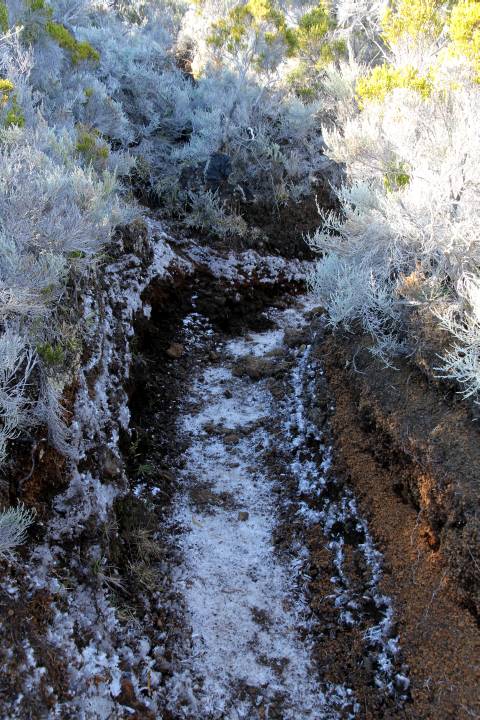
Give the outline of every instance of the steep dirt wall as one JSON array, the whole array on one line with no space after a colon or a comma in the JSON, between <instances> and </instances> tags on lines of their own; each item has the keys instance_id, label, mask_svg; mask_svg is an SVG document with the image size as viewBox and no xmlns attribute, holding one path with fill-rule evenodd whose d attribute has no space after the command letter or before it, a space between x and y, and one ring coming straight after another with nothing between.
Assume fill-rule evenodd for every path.
<instances>
[{"instance_id":1,"label":"steep dirt wall","mask_svg":"<svg viewBox=\"0 0 480 720\"><path fill-rule=\"evenodd\" d=\"M475 718L480 710L478 658L480 643L477 620L480 607L479 483L480 435L467 409L447 398L411 365L399 363L395 369L382 367L368 351L368 341L359 337L326 335L318 340L317 351L322 358L334 404L331 419L335 450L334 455L335 471L351 483L385 560L383 587L393 597L399 624L400 641L411 672L413 705L407 717L438 718Z\"/></svg>"}]
</instances>

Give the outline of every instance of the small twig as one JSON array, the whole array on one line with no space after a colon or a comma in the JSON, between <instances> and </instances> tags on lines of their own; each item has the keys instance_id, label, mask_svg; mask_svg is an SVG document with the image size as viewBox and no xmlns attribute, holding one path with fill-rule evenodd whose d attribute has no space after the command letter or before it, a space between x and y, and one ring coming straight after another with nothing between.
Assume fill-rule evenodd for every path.
<instances>
[{"instance_id":1,"label":"small twig","mask_svg":"<svg viewBox=\"0 0 480 720\"><path fill-rule=\"evenodd\" d=\"M40 443L46 441L46 437L41 439L33 444L31 452L31 468L28 474L22 478L18 482L18 487L20 492L23 488L23 484L30 480L33 475L35 468L35 454L38 447Z\"/></svg>"}]
</instances>

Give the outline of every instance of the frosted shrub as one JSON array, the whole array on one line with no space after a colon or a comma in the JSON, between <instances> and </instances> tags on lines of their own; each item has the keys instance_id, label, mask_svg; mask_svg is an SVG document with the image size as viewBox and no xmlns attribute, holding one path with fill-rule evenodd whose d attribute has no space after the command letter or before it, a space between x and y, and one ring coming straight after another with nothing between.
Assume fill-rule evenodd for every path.
<instances>
[{"instance_id":1,"label":"frosted shrub","mask_svg":"<svg viewBox=\"0 0 480 720\"><path fill-rule=\"evenodd\" d=\"M315 106L307 107L296 98L287 96L283 91L263 88L253 81L239 85L239 78L226 71L220 71L216 74L199 82L194 98L195 103L192 119L193 131L190 142L173 154L179 161L193 163L206 162L211 153L221 151L232 157L232 174L230 180L232 187L239 183L246 184L254 199L270 202L284 202L294 195L297 199L311 190L311 181L324 143L318 131L318 121Z\"/></svg>"},{"instance_id":2,"label":"frosted shrub","mask_svg":"<svg viewBox=\"0 0 480 720\"><path fill-rule=\"evenodd\" d=\"M18 507L0 511L0 558L12 560L13 556L13 552L16 547L24 543L26 539L26 533L28 529L34 521L35 515L33 511L26 509L23 505L19 505Z\"/></svg>"},{"instance_id":3,"label":"frosted shrub","mask_svg":"<svg viewBox=\"0 0 480 720\"><path fill-rule=\"evenodd\" d=\"M388 5L388 0L333 0L332 4L338 25L341 30L346 43L350 62L366 62L380 56L383 50L383 44L381 38L381 20Z\"/></svg>"},{"instance_id":4,"label":"frosted shrub","mask_svg":"<svg viewBox=\"0 0 480 720\"><path fill-rule=\"evenodd\" d=\"M372 335L376 342L375 352L388 362L389 354L403 352L403 345L397 334L400 320L400 309L396 307L394 293L395 283L392 279L393 264L385 263L384 249L375 244L375 238L388 244L387 236L388 226L385 214L387 207L378 207L374 195L366 185L358 185L348 190L344 190L340 197L345 208L347 217L340 218L331 213L324 217L324 227L309 239L313 248L327 254L318 262L310 280L311 287L328 310L330 324L334 327L342 326L348 330L354 329L357 324ZM390 236L390 242L393 249L394 237Z\"/></svg>"},{"instance_id":5,"label":"frosted shrub","mask_svg":"<svg viewBox=\"0 0 480 720\"><path fill-rule=\"evenodd\" d=\"M240 217L232 213L225 210L224 204L215 192L207 191L204 193L192 193L190 197L189 209L186 215L185 222L187 227L209 231L213 231L217 235L223 238L229 236L241 236L245 234L247 229L245 221Z\"/></svg>"},{"instance_id":6,"label":"frosted shrub","mask_svg":"<svg viewBox=\"0 0 480 720\"><path fill-rule=\"evenodd\" d=\"M22 272L25 282L23 263L28 263L37 280L36 288L38 292L52 282L52 273L61 275L67 256L72 253L93 255L108 237L112 223L121 219L121 208L115 196L115 180L107 174L101 179L89 170L84 170L73 165L69 168L61 165L54 157L57 150L73 154L75 147L69 138L57 138L53 135L38 134L34 145L15 141L5 146L0 158L0 212L2 217L4 233L11 238L18 255L10 258L8 270L11 280L16 272L17 281L21 282Z\"/></svg>"},{"instance_id":7,"label":"frosted shrub","mask_svg":"<svg viewBox=\"0 0 480 720\"><path fill-rule=\"evenodd\" d=\"M1 18L3 35L0 39L0 259L0 465L5 459L9 443L30 426L46 424L51 443L65 455L74 456L61 402L65 385L70 382L82 349L81 309L76 298L85 278L95 270L95 263L116 224L126 222L136 213L121 202L122 190L116 177L129 172L132 164L128 146L134 142L140 153L160 158L160 165L169 161L174 140L186 118L190 96L181 89L190 87L174 64L170 35L158 21L158 13L165 12L160 3L138 3L138 13L132 24L106 4L75 0L8 0ZM172 31L176 21L168 21Z\"/></svg>"},{"instance_id":8,"label":"frosted shrub","mask_svg":"<svg viewBox=\"0 0 480 720\"><path fill-rule=\"evenodd\" d=\"M312 247L324 254L312 283L329 312L331 325L360 326L375 338L377 351L386 361L391 354L414 351L415 338L409 334L408 306L427 309L450 334L451 342L444 352L444 361L436 372L459 382L463 393L474 397L480 390L479 274L480 260L477 226L480 198L478 191L478 168L480 160L480 143L476 128L480 104L480 87L476 78L476 57L473 50L460 55L459 11L465 4L464 23L471 21L465 3L459 3L451 19L457 24L451 37L446 3L409 3L398 1L383 18L383 41L389 52L372 71L350 64L330 73L326 83L334 107L337 101L339 125L324 133L330 155L347 166L349 184L338 192L342 214L324 218L324 226L311 239ZM359 76L354 86L358 104L344 102L353 83L348 69L356 66ZM475 42L466 29L463 42Z\"/></svg>"},{"instance_id":9,"label":"frosted shrub","mask_svg":"<svg viewBox=\"0 0 480 720\"><path fill-rule=\"evenodd\" d=\"M458 300L436 310L436 314L444 329L450 333L453 339L450 349L445 353L443 366L437 368L440 376L455 380L461 384L462 394L466 397L472 396L477 397L480 390L480 278L476 275L467 274L462 277L457 286Z\"/></svg>"},{"instance_id":10,"label":"frosted shrub","mask_svg":"<svg viewBox=\"0 0 480 720\"><path fill-rule=\"evenodd\" d=\"M466 271L474 272L480 259L476 241L476 215L479 205L476 189L476 165L480 159L480 147L474 128L474 119L480 108L480 96L474 87L463 95L457 95L447 115L438 96L425 101L415 96L414 91L405 91L391 98L388 106L379 114L368 108L361 116L346 123L343 137L336 133L329 134L327 140L335 158L347 162L350 173L359 180L338 194L345 213L340 217L326 217L324 227L311 238L312 245L321 252L335 253L350 270L343 268L344 284L338 276L337 294L344 295L348 305L353 294L356 298L356 319L377 316L401 333L401 306L410 301L405 295L403 277L419 270L428 281L429 288L423 302L431 304L432 288L436 287L445 301L445 289L453 301ZM378 302L367 308L373 296L360 292L355 273L362 269L368 271L390 299L388 313ZM338 300L331 308L336 317ZM469 146L468 157L460 148ZM392 302L398 311L392 316ZM329 273L327 264L321 273Z\"/></svg>"},{"instance_id":11,"label":"frosted shrub","mask_svg":"<svg viewBox=\"0 0 480 720\"><path fill-rule=\"evenodd\" d=\"M189 115L189 86L174 62L168 41L160 23L156 26L154 20L143 25L125 26L119 18L107 16L97 24L83 28L80 34L102 48L97 77L103 84L107 93L122 111L129 124L126 136L119 130L113 136L127 142L134 140L146 143L141 152L148 153L149 146L160 149L165 140L175 140ZM100 89L93 84L89 89L90 98L94 98Z\"/></svg>"},{"instance_id":12,"label":"frosted shrub","mask_svg":"<svg viewBox=\"0 0 480 720\"><path fill-rule=\"evenodd\" d=\"M27 426L30 420L31 403L28 391L28 384L36 362L33 351L28 348L25 338L20 336L13 328L7 326L4 332L0 336L0 466L6 458L8 442L18 436L20 431Z\"/></svg>"},{"instance_id":13,"label":"frosted shrub","mask_svg":"<svg viewBox=\"0 0 480 720\"><path fill-rule=\"evenodd\" d=\"M310 281L312 288L320 300L329 310L328 323L335 328L342 326L348 330L358 318L361 310L368 301L371 277L368 268L360 268L356 270L334 253L329 253L323 261L318 262L314 271L311 276Z\"/></svg>"},{"instance_id":14,"label":"frosted shrub","mask_svg":"<svg viewBox=\"0 0 480 720\"><path fill-rule=\"evenodd\" d=\"M197 81L193 94L192 136L187 146L179 150L181 157L207 161L209 152L225 152L233 159L232 185L247 182L254 200L275 204L298 200L312 192L312 179L320 166L323 143L319 127L321 106L316 99L316 93L308 87L309 75L304 75L304 66L324 65L335 56L336 48L329 39L333 18L321 5L308 8L300 3L290 3L288 9L274 2L258 2L254 0L246 4L231 2L206 2L186 14L180 36L180 45L189 48L192 59L192 69Z\"/></svg>"},{"instance_id":15,"label":"frosted shrub","mask_svg":"<svg viewBox=\"0 0 480 720\"><path fill-rule=\"evenodd\" d=\"M150 185L159 190L162 200L175 201L174 209L177 213L193 191L203 192L205 188L182 187L183 175L196 172L216 152L228 153L232 160L231 186L248 183L248 194L254 200L277 203L296 201L312 190L312 181L323 146L319 128L319 105L295 99L279 66L294 53L322 54L324 45L311 12L292 3L288 16L278 4L252 2L244 7L233 3L205 3L187 12L177 39L182 6L153 2L119 3L117 13L105 3L62 1L34 4L22 21L33 30L26 35L33 58L32 87L43 96L43 112L49 123L64 127L70 133L80 131L81 162L92 162L97 170L119 168L122 173L128 172L128 156L133 154L148 172ZM177 56L192 53L194 70L199 67L195 83L177 65ZM78 48L51 31L49 22L66 29ZM238 23L241 37L231 48L231 35ZM321 11L328 30L330 20L325 10ZM222 26L223 17L229 17L228 27Z\"/></svg>"},{"instance_id":16,"label":"frosted shrub","mask_svg":"<svg viewBox=\"0 0 480 720\"><path fill-rule=\"evenodd\" d=\"M82 273L91 270L95 256L109 238L114 225L126 217L115 193L115 179L105 172L101 180L92 170L84 170L74 163L75 147L72 139L40 127L35 134L17 130L5 132L0 153L0 289L2 329L0 336L1 357L0 380L0 462L5 456L7 442L29 425L43 423L47 425L53 444L64 453L69 454L67 435L59 400L63 386L70 379L64 363L64 319L76 311L70 298L70 310L62 308L67 297L66 283L73 271L77 282Z\"/></svg>"}]
</instances>

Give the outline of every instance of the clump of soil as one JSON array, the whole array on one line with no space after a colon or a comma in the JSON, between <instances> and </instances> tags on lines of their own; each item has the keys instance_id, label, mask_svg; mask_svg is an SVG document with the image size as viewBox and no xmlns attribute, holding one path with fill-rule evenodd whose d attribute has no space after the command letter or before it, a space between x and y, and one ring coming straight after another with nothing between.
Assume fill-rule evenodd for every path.
<instances>
[{"instance_id":1,"label":"clump of soil","mask_svg":"<svg viewBox=\"0 0 480 720\"><path fill-rule=\"evenodd\" d=\"M314 255L304 238L315 231L321 223L316 196L312 195L297 203L292 201L273 209L264 203L253 203L242 206L241 213L250 227L255 227L258 231L258 240L254 244L255 249L288 257L293 257L303 259L313 259ZM326 189L320 199L321 206L326 208L333 207L332 200Z\"/></svg>"},{"instance_id":2,"label":"clump of soil","mask_svg":"<svg viewBox=\"0 0 480 720\"><path fill-rule=\"evenodd\" d=\"M265 358L267 357L259 358L252 356L245 356L237 361L233 369L233 374L238 377L248 376L252 380L258 380L269 377L277 378L282 376L287 370L291 368L292 363L280 357Z\"/></svg>"}]
</instances>

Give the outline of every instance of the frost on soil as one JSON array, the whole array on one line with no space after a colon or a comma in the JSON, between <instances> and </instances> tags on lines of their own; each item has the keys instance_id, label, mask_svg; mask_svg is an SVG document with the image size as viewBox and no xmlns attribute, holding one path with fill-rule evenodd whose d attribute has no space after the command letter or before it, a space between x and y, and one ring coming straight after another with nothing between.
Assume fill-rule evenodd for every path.
<instances>
[{"instance_id":1,"label":"frost on soil","mask_svg":"<svg viewBox=\"0 0 480 720\"><path fill-rule=\"evenodd\" d=\"M174 521L181 529L180 541L184 562L177 572L177 582L184 595L192 636L192 655L183 659L183 670L173 681L170 693L171 710L183 707L182 716L217 719L279 717L287 719L353 717L356 705L351 689L347 685L334 686L323 681L311 658L311 620L302 580L302 567L308 554L306 547L298 547L289 556L280 556L274 545L274 532L277 522L274 482L265 466L263 455L274 440L268 430L271 418L278 411L264 382L255 383L232 375L232 364L240 355L264 356L282 345L283 325L293 320L303 322L297 314L288 311L276 314L277 327L273 330L230 341L217 348L222 354L221 363L201 368L193 381L179 424L179 432L189 439Z\"/></svg>"},{"instance_id":2,"label":"frost on soil","mask_svg":"<svg viewBox=\"0 0 480 720\"><path fill-rule=\"evenodd\" d=\"M360 528L363 539L360 549L372 574L368 590L382 620L368 627L364 644L377 658L376 684L389 690L409 681L394 672L398 645L391 632L393 611L389 600L377 591L381 559L357 510L354 497L346 491L335 504L324 499L330 452L308 419L305 398L314 394L309 347L292 350L291 393L283 400L274 399L264 379L254 382L233 372L236 361L248 354L262 362L287 351L283 343L285 329L304 327L310 306L306 301L301 309L270 310L273 329L221 343L206 318L195 309L183 319L184 353L198 357L195 374L185 392L178 423L179 438L187 440L170 528L172 543L180 550L172 572L189 638L187 643L177 642L177 655L165 677L156 669L155 658L163 658L168 626L147 635L140 621L119 622L110 590L117 578L109 576L95 532L108 519L114 499L126 489L118 437L130 422L125 384L129 375L134 314L143 311L147 318L151 308L142 304L141 293L153 277L168 276L173 264L188 276L199 263L226 283L241 282L254 275L269 281L305 277L301 264L256 257L253 253L223 258L207 254L194 244L179 257L172 249L175 244L154 220L148 223L151 261L143 266L135 255L124 255L106 269L107 282L100 297L85 297L85 313L93 318L90 356L81 372L72 429L79 462L73 466L68 488L53 500L54 513L43 539L23 566L30 593L47 592L52 599L47 644L65 668L66 696L61 702L44 680L46 674L36 655L36 648L25 639L21 672L25 683L9 716L23 718L30 699L42 690L49 698L52 719L67 714L86 720L130 717L135 710L125 702L125 679L135 698L141 698L140 713L160 718L165 709L174 717L207 720L348 718L357 715L358 703L350 685L327 683L313 660L315 620L311 615L306 588L307 547L298 542L286 552L276 549L274 538L279 525L278 496L281 481L267 465L265 452L281 441L297 483L298 499L290 501L302 523L321 522L337 572L331 583L341 623L356 623L360 616L359 603L343 571L342 539L331 530L337 521L350 517ZM100 470L104 455L119 477L107 481ZM323 462L308 451L313 439L322 449ZM4 591L14 598L20 593L14 580ZM215 342L215 360L205 362L205 353ZM101 449L96 468L86 461ZM98 583L91 583L91 567L97 567ZM281 437L271 431L274 423L281 426ZM164 602L159 588L158 607Z\"/></svg>"}]
</instances>

